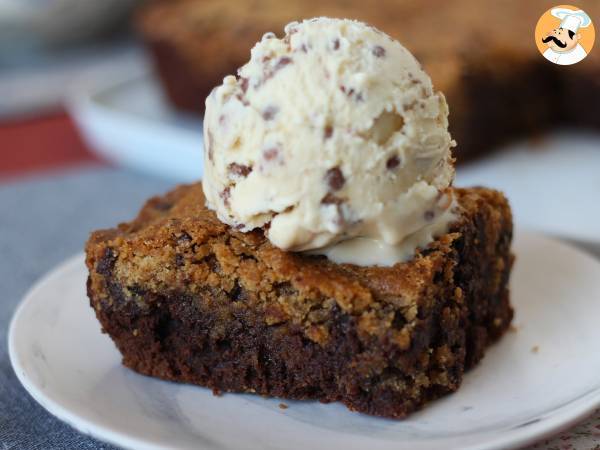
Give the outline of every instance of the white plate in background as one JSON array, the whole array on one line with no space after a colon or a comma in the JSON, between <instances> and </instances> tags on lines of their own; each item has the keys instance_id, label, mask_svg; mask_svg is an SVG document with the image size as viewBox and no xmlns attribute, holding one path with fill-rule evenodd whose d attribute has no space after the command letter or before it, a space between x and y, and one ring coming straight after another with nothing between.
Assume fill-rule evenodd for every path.
<instances>
[{"instance_id":1,"label":"white plate in background","mask_svg":"<svg viewBox=\"0 0 600 450\"><path fill-rule=\"evenodd\" d=\"M561 132L546 137L540 142L521 141L506 147L479 162L458 168L456 186L483 185L502 190L509 196L517 225L538 229L551 234L592 242L600 242L600 135L578 132ZM112 82L102 89L75 97L70 105L70 110L89 145L99 153L116 163L179 181L189 182L200 179L202 172L202 124L199 118L175 112L165 97L156 78L144 69L121 82Z\"/></svg>"},{"instance_id":2,"label":"white plate in background","mask_svg":"<svg viewBox=\"0 0 600 450\"><path fill-rule=\"evenodd\" d=\"M9 332L9 351L13 368L25 388L45 409L82 432L124 447L140 449L192 448L213 449L361 449L420 450L436 448L470 450L508 449L526 445L570 426L600 406L600 355L598 351L600 306L600 262L568 245L531 233L517 232L514 247L517 259L511 282L516 327L490 348L482 362L467 374L459 391L434 402L404 421L382 419L351 412L339 404L283 401L290 407L281 410L280 400L251 395L227 394L215 398L209 389L157 380L136 374L120 365L120 356L109 338L102 334L85 293L86 271L83 254L70 259L36 284L26 296L13 317Z\"/></svg>"},{"instance_id":3,"label":"white plate in background","mask_svg":"<svg viewBox=\"0 0 600 450\"><path fill-rule=\"evenodd\" d=\"M486 158L458 168L456 182L457 186L483 185L501 190L506 194L511 204L516 223L520 226L537 229L547 233L582 241L600 243L600 135L587 132L568 131L551 135L536 143L521 141L502 149Z\"/></svg>"},{"instance_id":4,"label":"white plate in background","mask_svg":"<svg viewBox=\"0 0 600 450\"><path fill-rule=\"evenodd\" d=\"M147 69L140 67L139 73L134 75L130 74L120 82L111 81L101 88L94 91L83 91L72 97L68 105L70 113L76 122L89 147L105 158L117 164L177 181L190 182L199 180L203 171L203 140L202 123L201 118L178 113L171 108L160 87L157 79L147 73Z\"/></svg>"}]
</instances>

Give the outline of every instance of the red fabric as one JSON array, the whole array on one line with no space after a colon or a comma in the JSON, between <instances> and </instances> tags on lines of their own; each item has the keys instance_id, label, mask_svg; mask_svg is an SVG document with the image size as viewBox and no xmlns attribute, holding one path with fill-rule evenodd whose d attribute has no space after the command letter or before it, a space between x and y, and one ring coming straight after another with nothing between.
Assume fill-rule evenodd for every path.
<instances>
[{"instance_id":1,"label":"red fabric","mask_svg":"<svg viewBox=\"0 0 600 450\"><path fill-rule=\"evenodd\" d=\"M73 122L64 112L53 115L19 121L0 122L0 178L17 177L30 173L82 164L99 164L100 160L87 148L79 135Z\"/></svg>"}]
</instances>

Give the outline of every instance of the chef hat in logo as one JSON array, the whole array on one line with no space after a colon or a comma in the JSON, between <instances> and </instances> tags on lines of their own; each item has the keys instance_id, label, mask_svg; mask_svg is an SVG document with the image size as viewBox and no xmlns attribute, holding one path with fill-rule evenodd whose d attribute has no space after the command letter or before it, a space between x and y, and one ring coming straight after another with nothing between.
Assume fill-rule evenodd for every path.
<instances>
[{"instance_id":1,"label":"chef hat in logo","mask_svg":"<svg viewBox=\"0 0 600 450\"><path fill-rule=\"evenodd\" d=\"M591 23L591 19L584 11L580 10L573 10L566 8L554 8L551 10L551 14L561 20L560 27L564 29L569 30L576 33L580 27L583 28L588 27Z\"/></svg>"}]
</instances>

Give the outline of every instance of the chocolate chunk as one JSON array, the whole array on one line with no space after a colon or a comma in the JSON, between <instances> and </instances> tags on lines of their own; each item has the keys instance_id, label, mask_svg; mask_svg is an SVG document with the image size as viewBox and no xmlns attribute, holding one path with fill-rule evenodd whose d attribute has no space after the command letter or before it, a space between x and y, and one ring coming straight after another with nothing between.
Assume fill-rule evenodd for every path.
<instances>
[{"instance_id":1,"label":"chocolate chunk","mask_svg":"<svg viewBox=\"0 0 600 450\"><path fill-rule=\"evenodd\" d=\"M278 157L279 151L279 149L275 147L267 149L263 153L263 158L267 161L271 161Z\"/></svg>"},{"instance_id":2,"label":"chocolate chunk","mask_svg":"<svg viewBox=\"0 0 600 450\"><path fill-rule=\"evenodd\" d=\"M252 167L251 167L244 165L235 163L231 163L228 167L229 172L234 175L244 177L248 176L252 171Z\"/></svg>"},{"instance_id":3,"label":"chocolate chunk","mask_svg":"<svg viewBox=\"0 0 600 450\"><path fill-rule=\"evenodd\" d=\"M340 40L336 38L333 42L333 50L338 50L340 47Z\"/></svg>"},{"instance_id":4,"label":"chocolate chunk","mask_svg":"<svg viewBox=\"0 0 600 450\"><path fill-rule=\"evenodd\" d=\"M263 119L267 121L272 120L279 110L277 107L273 106L269 106L263 111L262 115Z\"/></svg>"},{"instance_id":5,"label":"chocolate chunk","mask_svg":"<svg viewBox=\"0 0 600 450\"><path fill-rule=\"evenodd\" d=\"M101 257L96 266L96 273L106 276L110 275L112 272L117 259L118 254L111 247L106 247Z\"/></svg>"},{"instance_id":6,"label":"chocolate chunk","mask_svg":"<svg viewBox=\"0 0 600 450\"><path fill-rule=\"evenodd\" d=\"M343 203L344 201L342 198L338 197L331 193L328 193L321 201L321 203L326 205L333 204L339 205Z\"/></svg>"},{"instance_id":7,"label":"chocolate chunk","mask_svg":"<svg viewBox=\"0 0 600 450\"><path fill-rule=\"evenodd\" d=\"M246 92L248 88L249 82L248 78L243 77L241 78L240 79L240 86L242 90L243 93L247 93Z\"/></svg>"},{"instance_id":8,"label":"chocolate chunk","mask_svg":"<svg viewBox=\"0 0 600 450\"><path fill-rule=\"evenodd\" d=\"M182 232L182 234L177 237L177 242L180 243L187 243L192 241L192 239L190 235L186 232Z\"/></svg>"},{"instance_id":9,"label":"chocolate chunk","mask_svg":"<svg viewBox=\"0 0 600 450\"><path fill-rule=\"evenodd\" d=\"M332 125L326 125L324 129L324 138L327 139L331 138L333 134L333 129Z\"/></svg>"},{"instance_id":10,"label":"chocolate chunk","mask_svg":"<svg viewBox=\"0 0 600 450\"><path fill-rule=\"evenodd\" d=\"M275 73L279 70L293 62L292 58L285 56L280 58L277 62L270 70L266 68L263 73L263 77L255 86L256 90L264 83L274 76Z\"/></svg>"},{"instance_id":11,"label":"chocolate chunk","mask_svg":"<svg viewBox=\"0 0 600 450\"><path fill-rule=\"evenodd\" d=\"M210 129L208 129L207 132L207 136L206 149L208 156L209 161L213 161L213 150L214 140L213 135Z\"/></svg>"},{"instance_id":12,"label":"chocolate chunk","mask_svg":"<svg viewBox=\"0 0 600 450\"><path fill-rule=\"evenodd\" d=\"M424 214L424 219L429 222L433 220L435 216L435 215L434 211L430 210L426 210Z\"/></svg>"},{"instance_id":13,"label":"chocolate chunk","mask_svg":"<svg viewBox=\"0 0 600 450\"><path fill-rule=\"evenodd\" d=\"M229 207L229 201L231 193L230 192L231 188L232 187L228 186L220 193L220 197L226 207Z\"/></svg>"},{"instance_id":14,"label":"chocolate chunk","mask_svg":"<svg viewBox=\"0 0 600 450\"><path fill-rule=\"evenodd\" d=\"M372 50L372 54L377 57L380 58L385 56L386 52L386 50L381 46L375 46Z\"/></svg>"},{"instance_id":15,"label":"chocolate chunk","mask_svg":"<svg viewBox=\"0 0 600 450\"><path fill-rule=\"evenodd\" d=\"M239 94L235 96L244 106L248 106L250 103L245 99L243 95Z\"/></svg>"},{"instance_id":16,"label":"chocolate chunk","mask_svg":"<svg viewBox=\"0 0 600 450\"><path fill-rule=\"evenodd\" d=\"M340 90L349 97L353 95L355 91L354 88L347 89L344 85L340 86Z\"/></svg>"},{"instance_id":17,"label":"chocolate chunk","mask_svg":"<svg viewBox=\"0 0 600 450\"><path fill-rule=\"evenodd\" d=\"M338 191L343 187L345 183L345 179L343 174L339 167L335 167L330 169L326 172L325 179L332 192L333 191Z\"/></svg>"},{"instance_id":18,"label":"chocolate chunk","mask_svg":"<svg viewBox=\"0 0 600 450\"><path fill-rule=\"evenodd\" d=\"M399 166L401 161L400 160L399 156L395 155L388 159L386 163L386 168L390 170L392 170L398 167Z\"/></svg>"},{"instance_id":19,"label":"chocolate chunk","mask_svg":"<svg viewBox=\"0 0 600 450\"><path fill-rule=\"evenodd\" d=\"M293 62L292 58L285 56L280 58L274 67L275 72L276 71L279 70L287 65L292 63Z\"/></svg>"},{"instance_id":20,"label":"chocolate chunk","mask_svg":"<svg viewBox=\"0 0 600 450\"><path fill-rule=\"evenodd\" d=\"M178 267L182 267L185 263L185 259L184 255L180 254L176 254L175 257L175 265Z\"/></svg>"}]
</instances>

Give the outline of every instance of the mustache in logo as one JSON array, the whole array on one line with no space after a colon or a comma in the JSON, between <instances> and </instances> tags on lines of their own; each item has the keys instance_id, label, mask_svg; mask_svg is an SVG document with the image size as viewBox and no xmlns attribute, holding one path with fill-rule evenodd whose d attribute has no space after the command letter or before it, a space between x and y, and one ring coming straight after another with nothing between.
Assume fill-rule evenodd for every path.
<instances>
[{"instance_id":1,"label":"mustache in logo","mask_svg":"<svg viewBox=\"0 0 600 450\"><path fill-rule=\"evenodd\" d=\"M564 48L568 45L557 38L554 36L548 36L542 39L543 44L544 43L547 43L551 41L553 41L557 46L561 48Z\"/></svg>"}]
</instances>

